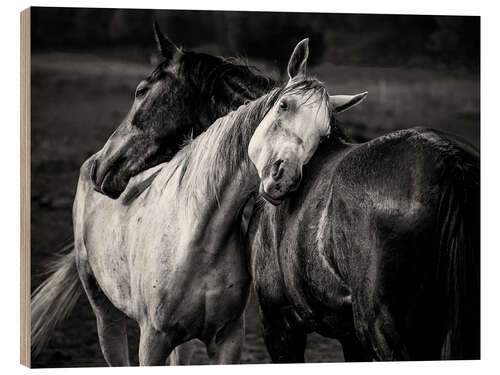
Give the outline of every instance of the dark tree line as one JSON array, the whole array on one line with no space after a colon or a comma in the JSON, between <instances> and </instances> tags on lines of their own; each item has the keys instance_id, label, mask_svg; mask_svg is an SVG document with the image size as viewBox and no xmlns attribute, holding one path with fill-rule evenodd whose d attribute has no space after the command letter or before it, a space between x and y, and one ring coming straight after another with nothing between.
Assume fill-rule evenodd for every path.
<instances>
[{"instance_id":1,"label":"dark tree line","mask_svg":"<svg viewBox=\"0 0 500 375\"><path fill-rule=\"evenodd\" d=\"M462 67L478 69L480 48L479 41L480 17L449 16L381 15L247 12L141 10L79 8L35 8L32 13L32 46L35 51L76 51L109 50L130 48L147 56L153 46L152 23L156 18L171 39L189 49L203 45L212 47L214 51L227 56L237 55L282 61L288 57L291 49L302 37L309 37L313 46L311 59L312 63L327 59L335 64L350 65L395 66L399 65Z\"/></svg>"}]
</instances>

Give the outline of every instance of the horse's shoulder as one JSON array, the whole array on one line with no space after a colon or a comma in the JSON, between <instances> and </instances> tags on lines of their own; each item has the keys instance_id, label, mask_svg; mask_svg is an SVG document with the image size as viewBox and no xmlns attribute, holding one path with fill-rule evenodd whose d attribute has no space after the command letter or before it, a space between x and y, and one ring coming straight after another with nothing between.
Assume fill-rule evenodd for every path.
<instances>
[{"instance_id":1,"label":"horse's shoulder","mask_svg":"<svg viewBox=\"0 0 500 375\"><path fill-rule=\"evenodd\" d=\"M256 201L254 211L247 234L247 239L251 249L250 254L250 260L252 272L255 282L254 287L259 299L262 303L274 305L283 303L284 298L283 291L284 285L278 258L279 250L279 244L276 237L276 232L281 230L281 228L284 224L278 217L279 210L271 206L261 198Z\"/></svg>"}]
</instances>

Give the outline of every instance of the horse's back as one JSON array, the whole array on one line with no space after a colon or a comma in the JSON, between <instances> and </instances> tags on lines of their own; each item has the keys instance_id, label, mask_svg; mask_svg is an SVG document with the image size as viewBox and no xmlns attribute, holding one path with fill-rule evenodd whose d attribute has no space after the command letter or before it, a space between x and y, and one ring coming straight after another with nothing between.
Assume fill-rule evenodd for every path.
<instances>
[{"instance_id":1,"label":"horse's back","mask_svg":"<svg viewBox=\"0 0 500 375\"><path fill-rule=\"evenodd\" d=\"M357 146L339 162L334 174L333 188L338 196L351 196L358 202L369 206L372 215L376 215L382 220L384 216L389 220L397 218L400 225L407 223L412 231L416 223L411 220L424 220L423 216L438 208L439 191L448 181L449 175L459 171L465 174L464 178L476 179L480 161L477 153L471 146L455 137L431 129L419 128L411 128L386 135Z\"/></svg>"}]
</instances>

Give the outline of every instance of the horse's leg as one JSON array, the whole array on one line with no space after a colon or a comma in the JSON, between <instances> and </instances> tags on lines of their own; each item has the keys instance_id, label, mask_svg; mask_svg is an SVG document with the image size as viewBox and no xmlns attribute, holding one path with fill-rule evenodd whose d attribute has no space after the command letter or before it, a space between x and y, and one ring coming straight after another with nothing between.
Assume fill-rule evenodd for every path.
<instances>
[{"instance_id":1,"label":"horse's leg","mask_svg":"<svg viewBox=\"0 0 500 375\"><path fill-rule=\"evenodd\" d=\"M344 360L347 362L352 362L369 361L372 359L366 353L363 346L356 336L354 332L353 333L338 339L342 345L344 356Z\"/></svg>"},{"instance_id":2,"label":"horse's leg","mask_svg":"<svg viewBox=\"0 0 500 375\"><path fill-rule=\"evenodd\" d=\"M195 348L195 342L196 341L192 340L178 346L174 349L169 357L169 365L175 366L178 365L189 365Z\"/></svg>"},{"instance_id":3,"label":"horse's leg","mask_svg":"<svg viewBox=\"0 0 500 375\"><path fill-rule=\"evenodd\" d=\"M285 317L279 314L273 315L262 312L262 319L264 327L264 338L267 349L271 357L272 363L301 363L305 362L304 354L307 340L307 332L299 327L293 327L287 322Z\"/></svg>"},{"instance_id":4,"label":"horse's leg","mask_svg":"<svg viewBox=\"0 0 500 375\"><path fill-rule=\"evenodd\" d=\"M377 306L376 309L381 310L370 324L369 332L371 344L376 358L377 360L386 361L394 361L409 360L410 358L407 350L396 328L392 315L386 307L387 306Z\"/></svg>"},{"instance_id":5,"label":"horse's leg","mask_svg":"<svg viewBox=\"0 0 500 375\"><path fill-rule=\"evenodd\" d=\"M373 359L383 361L398 361L410 359L407 347L396 322L404 322L404 316L402 312L407 311L408 300L406 291L410 291L411 287L405 283L405 276L401 275L402 266L396 267L403 263L397 261L398 259L394 257L390 260L383 256L378 256L379 261L378 268L384 266L382 275L376 272L369 273L369 277L363 279L363 283L356 287L353 293L353 304L354 320L358 336L363 343L367 351L371 352ZM370 251L374 254L385 254L383 248ZM403 248L392 245L394 249Z\"/></svg>"},{"instance_id":6,"label":"horse's leg","mask_svg":"<svg viewBox=\"0 0 500 375\"><path fill-rule=\"evenodd\" d=\"M106 361L109 366L130 366L129 353L126 324L126 315L116 308L103 293L96 280L87 267L80 262L78 269L82 283L96 318L100 347Z\"/></svg>"},{"instance_id":7,"label":"horse's leg","mask_svg":"<svg viewBox=\"0 0 500 375\"><path fill-rule=\"evenodd\" d=\"M105 308L93 309L96 317L100 346L108 365L113 366L130 366L129 353L126 324L126 315L117 309L109 302L109 306Z\"/></svg>"},{"instance_id":8,"label":"horse's leg","mask_svg":"<svg viewBox=\"0 0 500 375\"><path fill-rule=\"evenodd\" d=\"M174 348L175 346L172 342L171 337L164 332L157 331L155 328L148 324L143 324L140 328L139 357L139 362L141 366L162 366L166 364L166 360Z\"/></svg>"},{"instance_id":9,"label":"horse's leg","mask_svg":"<svg viewBox=\"0 0 500 375\"><path fill-rule=\"evenodd\" d=\"M229 323L216 334L207 345L207 352L211 364L235 364L240 363L245 334L245 328L244 313L236 320Z\"/></svg>"}]
</instances>

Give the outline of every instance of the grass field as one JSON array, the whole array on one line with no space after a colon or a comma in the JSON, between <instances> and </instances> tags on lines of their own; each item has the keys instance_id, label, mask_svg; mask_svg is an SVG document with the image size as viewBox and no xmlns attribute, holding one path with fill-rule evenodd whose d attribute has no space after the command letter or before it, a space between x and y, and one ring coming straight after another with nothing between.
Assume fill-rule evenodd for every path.
<instances>
[{"instance_id":1,"label":"grass field","mask_svg":"<svg viewBox=\"0 0 500 375\"><path fill-rule=\"evenodd\" d=\"M79 168L83 161L100 148L128 111L136 84L151 70L151 66L135 63L128 63L115 59L103 59L89 55L48 54L33 56L32 63L32 255L32 290L40 283L44 260L66 239L72 236L71 207L77 181ZM480 126L479 77L464 73L448 73L417 70L345 67L333 67L325 63L312 71L328 85L330 94L369 91L368 99L349 113L341 115L340 120L347 127L346 131L368 138L397 129L420 125L438 128L458 133L479 147ZM34 367L102 366L106 364L98 347L94 318L86 298L81 298L71 317L55 333L49 345L39 358L32 363ZM243 357L243 363L265 363L270 361L263 342L255 303L253 299L246 313L248 329ZM311 334L306 355L308 362L326 362L343 360L341 348L337 341ZM134 322L129 322L132 363L137 363L138 330ZM207 363L201 344L195 356L195 363Z\"/></svg>"}]
</instances>

